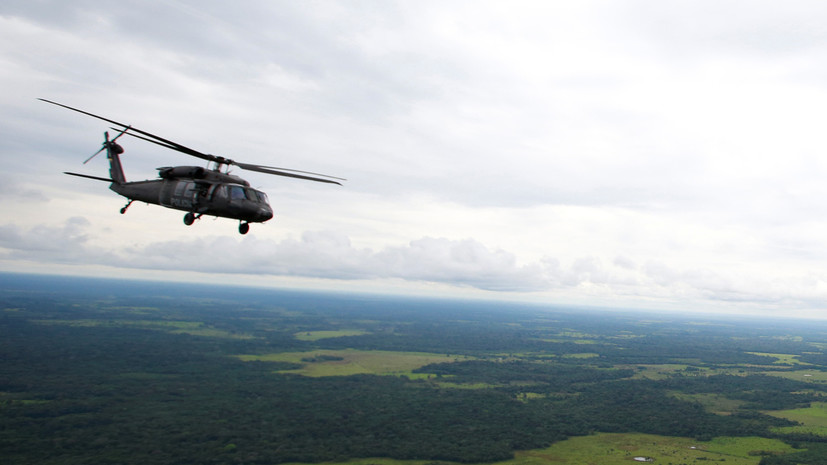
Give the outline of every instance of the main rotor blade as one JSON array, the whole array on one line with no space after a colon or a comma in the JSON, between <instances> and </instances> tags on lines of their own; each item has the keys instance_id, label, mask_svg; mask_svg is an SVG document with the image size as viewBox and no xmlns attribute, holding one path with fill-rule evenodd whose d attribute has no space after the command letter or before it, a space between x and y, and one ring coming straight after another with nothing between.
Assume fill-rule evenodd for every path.
<instances>
[{"instance_id":1,"label":"main rotor blade","mask_svg":"<svg viewBox=\"0 0 827 465\"><path fill-rule=\"evenodd\" d=\"M133 127L95 114L42 98L37 98L39 100L93 117L110 123L125 129L135 132L164 143L167 148L199 158L211 161L220 161L220 157L208 155L172 141L142 130Z\"/></svg>"},{"instance_id":2,"label":"main rotor blade","mask_svg":"<svg viewBox=\"0 0 827 465\"><path fill-rule=\"evenodd\" d=\"M244 168L248 170L250 166L255 166L261 169L290 172L295 173L299 173L311 175L320 176L324 178L340 180L341 181L347 181L347 179L339 177L318 173L299 170L279 167L275 167L262 165L257 165L247 164L248 168ZM240 163L235 163L238 165Z\"/></svg>"},{"instance_id":3,"label":"main rotor blade","mask_svg":"<svg viewBox=\"0 0 827 465\"><path fill-rule=\"evenodd\" d=\"M237 162L223 157L203 153L172 141L153 134L113 120L88 112L56 102L41 98L37 99L42 101L102 120L120 127L121 133L116 138L126 134L155 144L176 151L205 160L214 162L220 165L235 165L246 170L325 183L342 185L333 179L344 181L345 179L321 174L288 169L270 167ZM314 176L307 176L295 173L309 174ZM323 176L324 178L315 176Z\"/></svg>"},{"instance_id":4,"label":"main rotor blade","mask_svg":"<svg viewBox=\"0 0 827 465\"><path fill-rule=\"evenodd\" d=\"M158 145L168 149L177 150L175 146L153 139L132 133L124 133L127 135L139 139Z\"/></svg>"},{"instance_id":5,"label":"main rotor blade","mask_svg":"<svg viewBox=\"0 0 827 465\"><path fill-rule=\"evenodd\" d=\"M276 170L261 166L248 164L244 163L234 162L235 165L246 170L281 176L290 177L300 179L333 184L342 185L342 184L331 179L326 179L307 176Z\"/></svg>"}]
</instances>

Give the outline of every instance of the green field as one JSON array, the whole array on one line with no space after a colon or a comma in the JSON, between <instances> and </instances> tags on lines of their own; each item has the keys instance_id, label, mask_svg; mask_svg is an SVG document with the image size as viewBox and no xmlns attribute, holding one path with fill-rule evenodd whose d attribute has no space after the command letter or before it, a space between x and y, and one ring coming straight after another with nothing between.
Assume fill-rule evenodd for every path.
<instances>
[{"instance_id":1,"label":"green field","mask_svg":"<svg viewBox=\"0 0 827 465\"><path fill-rule=\"evenodd\" d=\"M802 362L798 359L799 355L785 354L773 353L751 352L747 352L752 354L762 356L766 356L776 358L774 364L787 365L810 365L810 364Z\"/></svg>"},{"instance_id":2,"label":"green field","mask_svg":"<svg viewBox=\"0 0 827 465\"><path fill-rule=\"evenodd\" d=\"M684 364L641 364L634 367L628 366L618 366L621 368L635 368L637 371L634 378L639 378L655 380L663 379L676 374L685 372L689 366Z\"/></svg>"},{"instance_id":3,"label":"green field","mask_svg":"<svg viewBox=\"0 0 827 465\"><path fill-rule=\"evenodd\" d=\"M365 374L403 376L411 378L427 378L428 374L414 374L412 370L434 363L455 362L459 357L441 354L406 352L378 351L348 350L319 350L307 352L290 352L259 355L237 355L242 361L286 362L304 365L301 369L279 371L283 373L292 373L312 377L335 376L345 376L357 374ZM341 358L341 360L330 360L315 362L305 362L310 358Z\"/></svg>"},{"instance_id":4,"label":"green field","mask_svg":"<svg viewBox=\"0 0 827 465\"><path fill-rule=\"evenodd\" d=\"M635 457L651 458L656 463L670 463L674 464L693 463L698 460L726 461L727 465L756 465L760 460L759 451L785 452L793 449L779 440L760 438L721 438L708 442L699 442L689 438L671 437L643 434L632 433L628 434L599 434L573 438L557 443L546 449L517 452L515 460L500 463L504 465L536 465L552 463L571 465L627 465L634 462Z\"/></svg>"},{"instance_id":5,"label":"green field","mask_svg":"<svg viewBox=\"0 0 827 465\"><path fill-rule=\"evenodd\" d=\"M564 354L562 358L587 359L600 357L599 356L599 354L595 353L575 353L573 354Z\"/></svg>"},{"instance_id":6,"label":"green field","mask_svg":"<svg viewBox=\"0 0 827 465\"><path fill-rule=\"evenodd\" d=\"M771 415L799 422L801 426L795 426L776 428L773 431L784 433L804 433L813 434L821 436L827 436L827 403L823 402L812 403L812 405L808 408L774 411L766 412Z\"/></svg>"},{"instance_id":7,"label":"green field","mask_svg":"<svg viewBox=\"0 0 827 465\"><path fill-rule=\"evenodd\" d=\"M368 334L368 332L361 330L324 330L322 331L309 331L296 333L294 337L299 340L306 341L317 341L322 339L352 336L358 336Z\"/></svg>"},{"instance_id":8,"label":"green field","mask_svg":"<svg viewBox=\"0 0 827 465\"><path fill-rule=\"evenodd\" d=\"M514 459L495 463L498 465L628 465L635 462L636 457L652 459L651 463L680 465L708 461L723 462L729 465L758 465L762 453L783 453L791 451L791 447L778 440L753 437L737 438L726 437L707 442L699 442L689 438L671 437L633 433L622 434L614 433L599 433L588 436L576 437L554 444L549 448L516 452ZM351 460L344 462L326 462L330 465L424 465L436 462L417 460L406 461L382 458L365 458ZM440 464L450 464L455 462L441 462ZM291 465L307 465L293 462Z\"/></svg>"},{"instance_id":9,"label":"green field","mask_svg":"<svg viewBox=\"0 0 827 465\"><path fill-rule=\"evenodd\" d=\"M706 393L690 394L675 392L669 394L674 397L681 400L699 403L709 412L721 415L727 415L731 414L740 408L745 402L740 400L732 399L719 394Z\"/></svg>"},{"instance_id":10,"label":"green field","mask_svg":"<svg viewBox=\"0 0 827 465\"><path fill-rule=\"evenodd\" d=\"M235 332L218 329L197 321L161 320L113 320L91 319L61 320L51 319L49 320L32 320L35 324L52 325L63 325L75 327L124 327L164 331L176 334L187 334L197 336L239 339L247 340L254 339L252 335L241 332Z\"/></svg>"},{"instance_id":11,"label":"green field","mask_svg":"<svg viewBox=\"0 0 827 465\"><path fill-rule=\"evenodd\" d=\"M816 383L827 383L827 372L816 370L800 369L796 369L791 371L769 371L764 373L773 376L777 376L795 380Z\"/></svg>"}]
</instances>

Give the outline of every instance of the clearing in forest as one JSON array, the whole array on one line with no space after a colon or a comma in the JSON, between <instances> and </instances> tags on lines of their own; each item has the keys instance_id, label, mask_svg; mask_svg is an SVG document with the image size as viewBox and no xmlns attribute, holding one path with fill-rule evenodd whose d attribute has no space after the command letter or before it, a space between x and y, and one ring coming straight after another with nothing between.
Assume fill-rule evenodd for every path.
<instances>
[{"instance_id":1,"label":"clearing in forest","mask_svg":"<svg viewBox=\"0 0 827 465\"><path fill-rule=\"evenodd\" d=\"M700 463L707 461L722 462L728 465L757 465L764 454L781 454L791 452L792 447L778 440L754 437L746 437L740 438L728 437L717 438L708 442L698 442L691 438L673 437L633 433L599 433L588 436L574 437L554 444L548 448L515 452L515 459L499 462L493 465L593 465L597 463L604 465L628 465L636 462L635 457L640 458L641 463L669 464ZM362 458L339 462L328 462L328 464L347 465L428 465L434 461L416 460L399 460L384 458ZM453 464L456 462L439 461L445 465ZM652 459L652 462L644 462L645 459Z\"/></svg>"},{"instance_id":2,"label":"clearing in forest","mask_svg":"<svg viewBox=\"0 0 827 465\"><path fill-rule=\"evenodd\" d=\"M799 433L812 434L820 436L827 436L827 403L823 402L813 402L809 408L804 408L766 412L767 414L799 422L802 425L796 426L782 427L774 428L773 431L783 433Z\"/></svg>"},{"instance_id":3,"label":"clearing in forest","mask_svg":"<svg viewBox=\"0 0 827 465\"><path fill-rule=\"evenodd\" d=\"M294 337L299 340L306 341L315 341L323 339L352 336L357 336L369 334L369 332L361 330L351 330L346 329L342 330L331 330L309 331L304 331L294 334Z\"/></svg>"},{"instance_id":4,"label":"clearing in forest","mask_svg":"<svg viewBox=\"0 0 827 465\"><path fill-rule=\"evenodd\" d=\"M282 370L281 373L293 373L312 377L335 376L345 376L357 374L365 374L403 376L411 378L428 378L427 374L412 373L412 370L434 363L444 363L470 359L466 357L461 357L442 354L411 352L377 351L347 350L320 350L305 352L294 352L276 353L261 355L239 355L238 358L244 361L285 362L301 364L303 368L292 370Z\"/></svg>"},{"instance_id":5,"label":"clearing in forest","mask_svg":"<svg viewBox=\"0 0 827 465\"><path fill-rule=\"evenodd\" d=\"M761 458L761 453L784 453L793 449L779 440L760 438L718 438L708 442L700 442L690 438L672 437L633 433L622 434L614 433L600 433L594 435L572 438L554 444L546 449L517 452L514 460L502 463L499 465L535 465L546 464L587 465L598 463L605 465L627 465L634 462L635 458L652 459L654 463L668 464L697 463L696 460L707 461L719 461L724 458L727 465L757 465Z\"/></svg>"}]
</instances>

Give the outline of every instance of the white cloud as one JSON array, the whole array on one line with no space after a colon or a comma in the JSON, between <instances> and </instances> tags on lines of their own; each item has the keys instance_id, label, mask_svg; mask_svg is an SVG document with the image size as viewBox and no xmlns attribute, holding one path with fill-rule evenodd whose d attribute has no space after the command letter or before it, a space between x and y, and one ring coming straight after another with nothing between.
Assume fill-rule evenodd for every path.
<instances>
[{"instance_id":1,"label":"white cloud","mask_svg":"<svg viewBox=\"0 0 827 465\"><path fill-rule=\"evenodd\" d=\"M508 2L387 2L383 3L201 2L10 2L0 5L0 83L6 91L0 100L0 157L13 177L0 187L4 259L133 267L356 280L391 279L438 283L499 292L536 292L541 297L585 303L623 298L688 307L710 301L819 307L824 288L827 217L823 128L827 122L827 36L822 25L825 7L817 2ZM104 185L64 179L63 170L105 174L105 162L78 165L98 147L105 124L34 101L36 97L50 98L132 124L194 148L244 161L329 173L350 179L339 191L252 174L249 181L271 194L277 218L241 240L229 226L183 228L177 212L134 206L124 218L114 213L123 204ZM124 163L129 180L154 176L157 165L200 163L135 140L125 141ZM72 224L72 216L85 217L90 225Z\"/></svg>"}]
</instances>

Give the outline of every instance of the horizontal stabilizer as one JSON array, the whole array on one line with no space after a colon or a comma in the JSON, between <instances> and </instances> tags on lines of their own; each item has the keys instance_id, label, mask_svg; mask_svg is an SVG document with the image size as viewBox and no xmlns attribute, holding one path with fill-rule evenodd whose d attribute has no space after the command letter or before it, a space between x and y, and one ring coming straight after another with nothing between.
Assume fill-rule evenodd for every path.
<instances>
[{"instance_id":1,"label":"horizontal stabilizer","mask_svg":"<svg viewBox=\"0 0 827 465\"><path fill-rule=\"evenodd\" d=\"M115 182L113 179L100 177L76 173L68 172L64 172L64 174L80 177L96 180L108 182Z\"/></svg>"}]
</instances>

